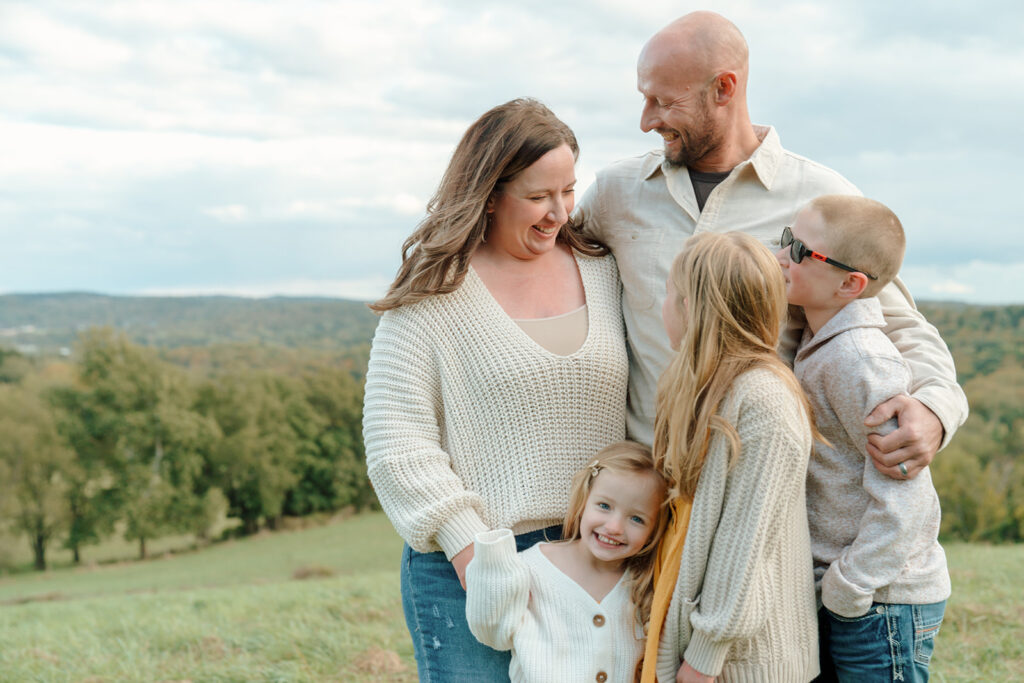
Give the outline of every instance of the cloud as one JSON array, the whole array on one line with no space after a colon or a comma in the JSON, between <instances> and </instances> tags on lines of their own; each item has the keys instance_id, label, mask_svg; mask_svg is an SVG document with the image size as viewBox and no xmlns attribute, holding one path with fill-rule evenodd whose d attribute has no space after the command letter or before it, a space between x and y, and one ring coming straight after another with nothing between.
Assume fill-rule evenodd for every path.
<instances>
[{"instance_id":1,"label":"cloud","mask_svg":"<svg viewBox=\"0 0 1024 683\"><path fill-rule=\"evenodd\" d=\"M461 135L471 121L497 103L522 95L539 97L574 128L582 146L578 188L584 192L598 167L661 144L639 131L634 62L648 36L682 11L678 3L660 0L634 5L608 0L584 3L525 0L518 3L400 0L384 3L122 0L93 3L36 0L0 3L0 138L5 142L0 164L0 286L10 290L87 289L119 292L216 286L267 292L266 287L336 287L329 283L391 280L402 242L422 214ZM1024 80L1024 8L993 0L968 5L911 6L878 1L754 5L744 0L727 0L715 6L739 25L751 45L751 109L755 120L776 125L786 147L833 167L899 213L908 233L907 270L920 273L920 293L984 299L997 291L982 267L949 273L966 262L990 262L1008 277L1020 276L1011 264L1024 262L1024 236L1013 201L1024 144L1017 132L1024 91L1007 86Z\"/></svg>"},{"instance_id":2,"label":"cloud","mask_svg":"<svg viewBox=\"0 0 1024 683\"><path fill-rule=\"evenodd\" d=\"M974 287L968 284L951 280L932 283L928 289L931 294L940 296L946 294L954 295L958 297L971 294L975 291Z\"/></svg>"},{"instance_id":3,"label":"cloud","mask_svg":"<svg viewBox=\"0 0 1024 683\"><path fill-rule=\"evenodd\" d=\"M203 210L203 213L212 217L219 221L229 223L235 223L244 221L249 214L249 209L245 206L237 204L223 206L211 207Z\"/></svg>"},{"instance_id":4,"label":"cloud","mask_svg":"<svg viewBox=\"0 0 1024 683\"><path fill-rule=\"evenodd\" d=\"M189 297L196 296L212 296L216 295L252 298L265 298L275 296L308 297L332 297L360 301L371 301L381 298L387 291L392 279L379 277L351 280L321 280L305 279L239 284L218 284L165 288L149 288L139 291L139 295L148 296Z\"/></svg>"},{"instance_id":5,"label":"cloud","mask_svg":"<svg viewBox=\"0 0 1024 683\"><path fill-rule=\"evenodd\" d=\"M997 305L1024 304L1024 261L1004 263L990 261L972 260L950 267L920 266L904 266L900 277L918 300L950 300Z\"/></svg>"}]
</instances>

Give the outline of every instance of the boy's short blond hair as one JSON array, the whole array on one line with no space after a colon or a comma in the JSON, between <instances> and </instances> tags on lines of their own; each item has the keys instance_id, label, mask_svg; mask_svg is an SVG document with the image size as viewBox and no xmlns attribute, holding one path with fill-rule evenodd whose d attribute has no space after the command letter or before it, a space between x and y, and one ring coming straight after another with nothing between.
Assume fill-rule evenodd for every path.
<instances>
[{"instance_id":1,"label":"boy's short blond hair","mask_svg":"<svg viewBox=\"0 0 1024 683\"><path fill-rule=\"evenodd\" d=\"M846 195L824 195L812 200L806 207L818 212L823 220L830 257L875 276L878 280L870 280L860 298L872 297L896 277L901 266L905 250L905 236L901 223L893 211L880 202L863 197Z\"/></svg>"}]
</instances>

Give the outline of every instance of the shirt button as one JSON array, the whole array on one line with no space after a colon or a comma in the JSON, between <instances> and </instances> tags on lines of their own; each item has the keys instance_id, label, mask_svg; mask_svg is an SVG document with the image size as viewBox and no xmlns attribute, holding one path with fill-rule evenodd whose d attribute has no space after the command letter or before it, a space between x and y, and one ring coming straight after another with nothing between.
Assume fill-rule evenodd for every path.
<instances>
[{"instance_id":1,"label":"shirt button","mask_svg":"<svg viewBox=\"0 0 1024 683\"><path fill-rule=\"evenodd\" d=\"M598 614L593 617L593 621L594 625L598 627L602 627L605 623L605 618L602 614Z\"/></svg>"},{"instance_id":2,"label":"shirt button","mask_svg":"<svg viewBox=\"0 0 1024 683\"><path fill-rule=\"evenodd\" d=\"M596 676L595 680L599 683L606 683L608 676L604 671L599 671Z\"/></svg>"}]
</instances>

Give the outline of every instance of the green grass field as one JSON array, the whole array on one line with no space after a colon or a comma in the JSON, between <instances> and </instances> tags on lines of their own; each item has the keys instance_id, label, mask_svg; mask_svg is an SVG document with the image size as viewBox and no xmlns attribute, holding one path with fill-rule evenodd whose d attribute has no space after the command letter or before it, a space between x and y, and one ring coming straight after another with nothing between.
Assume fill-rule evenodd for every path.
<instances>
[{"instance_id":1,"label":"green grass field","mask_svg":"<svg viewBox=\"0 0 1024 683\"><path fill-rule=\"evenodd\" d=\"M384 516L376 512L326 526L218 544L207 549L139 563L132 562L0 577L0 681L54 681L84 683L123 681L415 681L415 665L401 613L397 565L401 545ZM962 544L947 546L954 588L933 660L934 681L1024 680L1024 608L1019 583L1024 562L1024 546L992 547Z\"/></svg>"}]
</instances>

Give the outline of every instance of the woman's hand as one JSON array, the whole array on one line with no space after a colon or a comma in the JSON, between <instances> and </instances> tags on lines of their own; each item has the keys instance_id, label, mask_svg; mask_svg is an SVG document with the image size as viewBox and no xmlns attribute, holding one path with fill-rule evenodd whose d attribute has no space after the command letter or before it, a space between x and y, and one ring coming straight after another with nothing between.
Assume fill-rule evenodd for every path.
<instances>
[{"instance_id":1,"label":"woman's hand","mask_svg":"<svg viewBox=\"0 0 1024 683\"><path fill-rule=\"evenodd\" d=\"M878 471L894 479L912 479L932 461L941 444L944 431L941 423L934 413L918 400L905 395L898 395L884 402L875 408L865 421L866 426L875 427L896 416L899 424L898 428L885 436L869 433L867 449ZM900 468L901 463L907 474Z\"/></svg>"},{"instance_id":2,"label":"woman's hand","mask_svg":"<svg viewBox=\"0 0 1024 683\"><path fill-rule=\"evenodd\" d=\"M714 683L717 677L711 676L707 676L699 672L684 661L677 673L676 679L677 683Z\"/></svg>"},{"instance_id":3,"label":"woman's hand","mask_svg":"<svg viewBox=\"0 0 1024 683\"><path fill-rule=\"evenodd\" d=\"M466 579L465 581L466 567L473 558L474 554L474 547L471 543L450 559L457 574L461 585L464 590L466 589Z\"/></svg>"}]
</instances>

